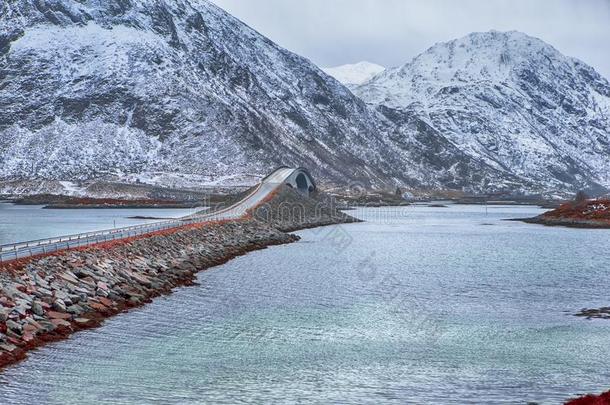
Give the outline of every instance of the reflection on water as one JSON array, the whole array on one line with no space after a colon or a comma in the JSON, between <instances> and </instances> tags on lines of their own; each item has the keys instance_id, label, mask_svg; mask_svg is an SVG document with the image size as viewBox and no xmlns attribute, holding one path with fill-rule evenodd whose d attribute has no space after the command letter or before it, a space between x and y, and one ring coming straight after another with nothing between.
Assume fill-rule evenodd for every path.
<instances>
[{"instance_id":1,"label":"reflection on water","mask_svg":"<svg viewBox=\"0 0 610 405\"><path fill-rule=\"evenodd\" d=\"M371 222L301 231L303 241L250 254L198 275L201 286L183 289L148 306L108 321L102 328L77 334L72 340L49 345L0 375L0 402L16 404L44 403L61 404L104 403L112 404L287 403L524 403L531 401L556 404L577 393L607 390L610 379L610 323L578 319L567 314L586 306L594 307L610 305L608 272L610 231L550 228L500 220L537 214L540 210L529 207L490 207L486 216L483 206L452 206L448 208L407 207L398 209L362 209L351 212Z\"/></svg>"}]
</instances>

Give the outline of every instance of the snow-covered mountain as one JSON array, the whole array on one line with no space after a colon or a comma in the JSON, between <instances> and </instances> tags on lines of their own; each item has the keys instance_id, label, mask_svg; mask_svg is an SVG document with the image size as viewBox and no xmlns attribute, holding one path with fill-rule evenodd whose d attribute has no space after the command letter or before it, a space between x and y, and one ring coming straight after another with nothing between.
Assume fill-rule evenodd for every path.
<instances>
[{"instance_id":1,"label":"snow-covered mountain","mask_svg":"<svg viewBox=\"0 0 610 405\"><path fill-rule=\"evenodd\" d=\"M385 70L384 66L364 61L354 64L348 64L340 66L327 68L322 68L325 72L336 79L341 83L349 87L363 84L372 79L376 75L384 71Z\"/></svg>"},{"instance_id":2,"label":"snow-covered mountain","mask_svg":"<svg viewBox=\"0 0 610 405\"><path fill-rule=\"evenodd\" d=\"M256 174L264 175L280 164L307 166L323 180L349 179L380 185L389 178L383 157L384 148L374 115L365 104L344 87L307 60L283 49L206 0L4 0L0 5L0 179L81 180L100 177L149 179L174 178L214 179Z\"/></svg>"},{"instance_id":3,"label":"snow-covered mountain","mask_svg":"<svg viewBox=\"0 0 610 405\"><path fill-rule=\"evenodd\" d=\"M60 189L68 182L96 179L136 181L179 187L202 184L238 183L264 175L280 164L307 166L322 184L345 184L353 181L376 187L448 188L470 191L514 190L551 192L610 187L609 83L584 63L565 57L544 42L518 33L482 33L436 46L401 68L384 71L354 90L370 106L309 61L282 48L206 0L6 0L0 4L0 181L23 182L42 193L46 183Z\"/></svg>"},{"instance_id":4,"label":"snow-covered mountain","mask_svg":"<svg viewBox=\"0 0 610 405\"><path fill-rule=\"evenodd\" d=\"M403 142L422 134L413 127L414 119L427 130L426 141L451 146L451 155L463 164L467 161L461 176L472 184L478 184L484 188L503 188L502 182L510 188L547 191L586 188L597 190L610 187L610 84L592 68L579 60L565 56L543 41L518 32L492 32L474 33L463 38L435 45L404 66L385 71L352 91L374 106L396 125ZM478 165L478 176L472 164ZM424 147L421 152L431 149Z\"/></svg>"}]
</instances>

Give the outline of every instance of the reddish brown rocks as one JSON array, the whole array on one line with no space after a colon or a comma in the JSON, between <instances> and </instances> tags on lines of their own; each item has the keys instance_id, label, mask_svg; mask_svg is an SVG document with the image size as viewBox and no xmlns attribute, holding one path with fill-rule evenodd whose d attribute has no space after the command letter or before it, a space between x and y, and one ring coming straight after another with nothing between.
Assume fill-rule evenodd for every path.
<instances>
[{"instance_id":1,"label":"reddish brown rocks","mask_svg":"<svg viewBox=\"0 0 610 405\"><path fill-rule=\"evenodd\" d=\"M600 199L596 200L586 200L566 203L554 210L545 213L537 217L522 220L529 223L535 223L550 226L561 226L583 228L610 228L610 200L606 199Z\"/></svg>"},{"instance_id":2,"label":"reddish brown rocks","mask_svg":"<svg viewBox=\"0 0 610 405\"><path fill-rule=\"evenodd\" d=\"M109 308L100 303L96 303L94 302L88 305L94 310L103 313L107 311L108 309Z\"/></svg>"},{"instance_id":3,"label":"reddish brown rocks","mask_svg":"<svg viewBox=\"0 0 610 405\"><path fill-rule=\"evenodd\" d=\"M71 315L66 313L53 311L49 311L48 313L48 317L51 319L63 319L65 320L70 319L73 317Z\"/></svg>"},{"instance_id":4,"label":"reddish brown rocks","mask_svg":"<svg viewBox=\"0 0 610 405\"><path fill-rule=\"evenodd\" d=\"M107 307L111 307L117 304L114 303L114 302L107 298L101 297L99 297L98 300L101 304Z\"/></svg>"},{"instance_id":5,"label":"reddish brown rocks","mask_svg":"<svg viewBox=\"0 0 610 405\"><path fill-rule=\"evenodd\" d=\"M0 368L25 358L25 351L48 342L62 339L79 330L95 327L105 318L151 301L154 297L170 293L175 287L194 284L196 272L222 264L234 257L269 246L295 242L299 237L278 230L279 224L271 221L272 226L259 220L240 220L191 225L131 238L104 243L94 246L11 263L0 269ZM283 230L354 221L342 214L336 217L327 215L317 216L315 200L305 213L308 221L291 224L283 217L280 225ZM284 190L281 194L296 201L298 196ZM271 199L266 207L271 210L277 204Z\"/></svg>"},{"instance_id":6,"label":"reddish brown rocks","mask_svg":"<svg viewBox=\"0 0 610 405\"><path fill-rule=\"evenodd\" d=\"M610 391L605 393L598 396L594 395L590 395L586 396L576 399L571 400L565 404L568 405L610 405Z\"/></svg>"},{"instance_id":7,"label":"reddish brown rocks","mask_svg":"<svg viewBox=\"0 0 610 405\"><path fill-rule=\"evenodd\" d=\"M171 292L177 286L192 284L197 271L225 262L232 257L270 245L288 243L299 239L256 221L238 221L194 227L189 226L177 231L134 239L129 242L99 245L92 248L66 252L33 260L0 272L0 368L25 358L25 351L47 342L65 338L76 331L97 326L104 318L150 301L153 297Z\"/></svg>"},{"instance_id":8,"label":"reddish brown rocks","mask_svg":"<svg viewBox=\"0 0 610 405\"><path fill-rule=\"evenodd\" d=\"M51 323L56 327L58 327L62 326L70 329L72 324L64 319L51 319Z\"/></svg>"}]
</instances>

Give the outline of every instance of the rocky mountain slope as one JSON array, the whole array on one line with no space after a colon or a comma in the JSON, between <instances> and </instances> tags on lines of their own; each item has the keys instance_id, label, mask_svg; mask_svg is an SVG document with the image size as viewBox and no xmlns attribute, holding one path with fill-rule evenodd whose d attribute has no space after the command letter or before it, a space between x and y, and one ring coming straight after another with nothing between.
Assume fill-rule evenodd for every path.
<instances>
[{"instance_id":1,"label":"rocky mountain slope","mask_svg":"<svg viewBox=\"0 0 610 405\"><path fill-rule=\"evenodd\" d=\"M330 182L346 178L378 185L388 181L383 144L374 116L362 101L307 60L283 49L206 0L107 0L7 0L0 7L0 179L82 180L102 177L156 182L203 183L255 174L264 175L277 165L307 166L318 176Z\"/></svg>"},{"instance_id":2,"label":"rocky mountain slope","mask_svg":"<svg viewBox=\"0 0 610 405\"><path fill-rule=\"evenodd\" d=\"M353 90L359 97L307 60L280 47L206 0L5 0L0 6L0 194L66 190L65 183L82 189L82 182L104 180L148 183L179 188L203 185L248 185L280 165L307 166L322 185L358 183L366 187L454 189L470 192L497 191L564 193L583 188L595 191L609 187L610 84L586 64L564 56L542 41L517 33L483 33L435 46L405 66L383 72Z\"/></svg>"},{"instance_id":3,"label":"rocky mountain slope","mask_svg":"<svg viewBox=\"0 0 610 405\"><path fill-rule=\"evenodd\" d=\"M404 141L417 137L429 144L422 147L422 156L441 144L447 149L448 157L463 167L461 178L472 185L478 184L484 188L509 188L548 192L574 190L581 188L597 191L610 187L610 84L589 66L578 60L565 56L543 41L518 32L488 32L472 34L460 39L435 45L402 67L387 70L353 91L374 106L396 125ZM428 134L422 137L422 130Z\"/></svg>"},{"instance_id":4,"label":"rocky mountain slope","mask_svg":"<svg viewBox=\"0 0 610 405\"><path fill-rule=\"evenodd\" d=\"M349 88L353 86L361 85L370 80L376 75L384 71L385 67L369 62L364 61L354 64L348 64L335 67L325 68L322 70Z\"/></svg>"}]
</instances>

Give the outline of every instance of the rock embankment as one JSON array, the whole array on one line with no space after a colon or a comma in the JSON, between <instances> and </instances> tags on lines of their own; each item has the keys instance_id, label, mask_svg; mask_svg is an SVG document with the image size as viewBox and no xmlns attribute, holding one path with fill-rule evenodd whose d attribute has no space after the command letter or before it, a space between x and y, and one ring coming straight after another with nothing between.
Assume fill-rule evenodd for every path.
<instances>
[{"instance_id":1,"label":"rock embankment","mask_svg":"<svg viewBox=\"0 0 610 405\"><path fill-rule=\"evenodd\" d=\"M102 244L83 249L67 251L52 255L4 265L0 270L0 368L23 359L27 351L51 341L65 338L76 331L97 326L103 319L151 301L153 297L170 293L175 287L193 284L197 272L223 263L237 256L269 246L295 242L300 238L285 231L352 221L352 218L333 209L327 200L305 198L291 189L281 189L246 219L186 226L149 235ZM299 213L296 217L280 213L279 209ZM268 219L260 215L263 211L269 214Z\"/></svg>"},{"instance_id":2,"label":"rock embankment","mask_svg":"<svg viewBox=\"0 0 610 405\"><path fill-rule=\"evenodd\" d=\"M296 230L337 224L361 222L361 221L340 211L337 202L332 196L322 193L317 192L309 197L305 197L295 190L287 186L281 186L277 190L268 200L259 205L256 209L252 210L251 215L255 218L285 232L291 232Z\"/></svg>"},{"instance_id":3,"label":"rock embankment","mask_svg":"<svg viewBox=\"0 0 610 405\"><path fill-rule=\"evenodd\" d=\"M272 245L289 243L298 240L297 236L286 234L260 222L249 220L180 229L172 232L112 244L100 245L83 251L72 251L31 261L20 268L0 271L0 368L24 358L26 351L47 342L64 338L78 330L97 326L103 318L119 313L129 308L141 305L162 294L167 294L175 287L192 284L198 271L223 263L236 256Z\"/></svg>"}]
</instances>

